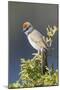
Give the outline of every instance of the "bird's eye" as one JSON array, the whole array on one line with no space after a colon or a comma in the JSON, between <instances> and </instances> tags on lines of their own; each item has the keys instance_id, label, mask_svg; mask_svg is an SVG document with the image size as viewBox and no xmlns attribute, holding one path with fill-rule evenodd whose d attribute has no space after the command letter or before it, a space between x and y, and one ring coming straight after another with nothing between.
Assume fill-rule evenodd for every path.
<instances>
[{"instance_id":1,"label":"bird's eye","mask_svg":"<svg viewBox=\"0 0 60 90\"><path fill-rule=\"evenodd\" d=\"M22 26L25 28L28 26L26 25Z\"/></svg>"}]
</instances>

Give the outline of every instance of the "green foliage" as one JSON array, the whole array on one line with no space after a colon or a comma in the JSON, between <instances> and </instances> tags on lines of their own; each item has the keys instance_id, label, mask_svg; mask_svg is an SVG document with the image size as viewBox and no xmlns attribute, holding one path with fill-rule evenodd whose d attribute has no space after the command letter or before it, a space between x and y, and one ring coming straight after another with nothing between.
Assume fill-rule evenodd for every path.
<instances>
[{"instance_id":1,"label":"green foliage","mask_svg":"<svg viewBox=\"0 0 60 90\"><path fill-rule=\"evenodd\" d=\"M50 70L47 66L46 69L46 73L44 74L42 74L41 65L41 55L40 55L33 57L31 60L27 59L29 60L22 59L21 62L22 62L21 67L21 72L19 73L20 77L21 82L22 80L23 87L34 87L41 86L45 86L58 85L58 71L56 70L55 72L53 65L52 65Z\"/></svg>"},{"instance_id":2,"label":"green foliage","mask_svg":"<svg viewBox=\"0 0 60 90\"><path fill-rule=\"evenodd\" d=\"M46 43L48 47L51 47L53 39L53 38L55 34L58 30L59 29L55 26L52 27L48 25L48 27L46 28L47 34L46 38L44 35L43 38Z\"/></svg>"},{"instance_id":3,"label":"green foliage","mask_svg":"<svg viewBox=\"0 0 60 90\"><path fill-rule=\"evenodd\" d=\"M54 68L52 64L50 70L46 65L46 70L45 74L42 74L41 65L41 55L36 55L38 56L34 56L32 59L24 60L26 59L21 59L21 64L20 69L21 67L19 75L20 76L19 80L15 83L9 84L9 88L24 88L27 87L25 88L32 87L36 87L47 86L58 85L58 70L54 70Z\"/></svg>"},{"instance_id":4,"label":"green foliage","mask_svg":"<svg viewBox=\"0 0 60 90\"><path fill-rule=\"evenodd\" d=\"M20 88L21 87L19 82L17 81L14 83L10 83L8 86L9 89L13 89Z\"/></svg>"}]
</instances>

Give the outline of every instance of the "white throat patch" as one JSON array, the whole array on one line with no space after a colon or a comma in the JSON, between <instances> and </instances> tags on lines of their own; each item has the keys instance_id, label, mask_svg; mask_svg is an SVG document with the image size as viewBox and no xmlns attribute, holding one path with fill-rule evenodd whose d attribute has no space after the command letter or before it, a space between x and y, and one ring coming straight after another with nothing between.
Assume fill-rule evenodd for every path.
<instances>
[{"instance_id":1,"label":"white throat patch","mask_svg":"<svg viewBox=\"0 0 60 90\"><path fill-rule=\"evenodd\" d=\"M33 27L31 27L26 31L24 32L27 36L33 31Z\"/></svg>"}]
</instances>

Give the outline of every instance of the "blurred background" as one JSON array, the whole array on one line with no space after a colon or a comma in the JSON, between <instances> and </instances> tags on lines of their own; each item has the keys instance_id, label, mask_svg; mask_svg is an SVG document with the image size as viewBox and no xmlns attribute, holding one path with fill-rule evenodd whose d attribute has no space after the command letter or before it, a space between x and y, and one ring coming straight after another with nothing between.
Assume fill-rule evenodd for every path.
<instances>
[{"instance_id":1,"label":"blurred background","mask_svg":"<svg viewBox=\"0 0 60 90\"><path fill-rule=\"evenodd\" d=\"M26 59L34 57L32 55L32 53L36 52L36 50L32 48L32 47L29 43L24 33L23 34L22 25L25 21L27 21L31 22L35 29L39 30L43 35L46 35L46 29L49 24L51 26L56 25L58 28L58 5L56 4L48 4L34 3L18 2L13 2L9 1L8 4L8 21L9 27L8 25L9 29L8 27L9 33L9 72L8 70L9 74L8 81L9 83L14 82L19 79L18 73L20 72L20 59L22 58L26 58ZM48 64L50 68L51 64L53 64L55 69L59 68L58 67L58 33L56 33L54 37L51 49L48 52Z\"/></svg>"}]
</instances>

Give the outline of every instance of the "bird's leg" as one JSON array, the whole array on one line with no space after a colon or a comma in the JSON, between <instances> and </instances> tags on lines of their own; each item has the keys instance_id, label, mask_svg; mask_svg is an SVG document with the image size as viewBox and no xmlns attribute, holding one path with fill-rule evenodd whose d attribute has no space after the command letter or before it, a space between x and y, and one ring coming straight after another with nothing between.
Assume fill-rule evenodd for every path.
<instances>
[{"instance_id":1,"label":"bird's leg","mask_svg":"<svg viewBox=\"0 0 60 90\"><path fill-rule=\"evenodd\" d=\"M32 53L32 55L36 56L40 54L40 53L39 49L37 53Z\"/></svg>"},{"instance_id":2,"label":"bird's leg","mask_svg":"<svg viewBox=\"0 0 60 90\"><path fill-rule=\"evenodd\" d=\"M32 55L37 56L39 54L37 53L32 53Z\"/></svg>"},{"instance_id":3,"label":"bird's leg","mask_svg":"<svg viewBox=\"0 0 60 90\"><path fill-rule=\"evenodd\" d=\"M41 47L40 51L39 49L37 55L42 55L43 49Z\"/></svg>"},{"instance_id":4,"label":"bird's leg","mask_svg":"<svg viewBox=\"0 0 60 90\"><path fill-rule=\"evenodd\" d=\"M40 53L39 49L37 54L39 55Z\"/></svg>"}]
</instances>

